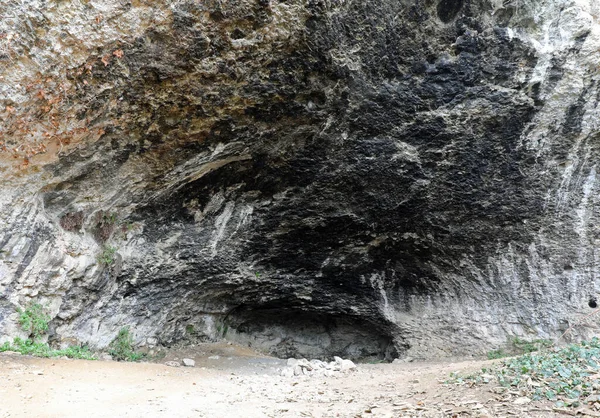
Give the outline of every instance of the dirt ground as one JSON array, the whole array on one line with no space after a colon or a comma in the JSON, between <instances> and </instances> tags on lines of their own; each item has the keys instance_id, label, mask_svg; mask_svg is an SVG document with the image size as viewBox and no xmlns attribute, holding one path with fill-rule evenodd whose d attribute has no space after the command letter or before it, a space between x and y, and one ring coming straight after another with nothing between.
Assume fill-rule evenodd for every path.
<instances>
[{"instance_id":1,"label":"dirt ground","mask_svg":"<svg viewBox=\"0 0 600 418\"><path fill-rule=\"evenodd\" d=\"M552 409L552 403L525 402L522 394L503 391L491 385L473 388L443 384L452 372L468 373L490 365L490 361L384 364L359 364L356 370L338 373L333 377L283 377L279 374L286 361L260 355L245 348L224 344L207 344L183 351L172 351L157 363L133 363L34 358L11 354L0 354L0 418L29 417L291 417L449 417L457 416L490 417L545 417L577 415L577 410L563 411ZM164 362L185 357L195 359L196 367L169 367Z\"/></svg>"}]
</instances>

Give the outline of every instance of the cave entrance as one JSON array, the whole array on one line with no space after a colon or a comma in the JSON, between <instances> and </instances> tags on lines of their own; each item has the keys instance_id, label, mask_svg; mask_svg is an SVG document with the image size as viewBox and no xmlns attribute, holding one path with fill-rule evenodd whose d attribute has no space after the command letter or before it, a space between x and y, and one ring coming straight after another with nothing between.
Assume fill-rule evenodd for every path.
<instances>
[{"instance_id":1,"label":"cave entrance","mask_svg":"<svg viewBox=\"0 0 600 418\"><path fill-rule=\"evenodd\" d=\"M246 307L239 307L230 312L225 321L228 331L225 338L280 358L300 358L330 360L334 356L363 361L390 361L399 356L391 337L382 332L380 326L352 316L335 315L277 308L265 309L254 309Z\"/></svg>"}]
</instances>

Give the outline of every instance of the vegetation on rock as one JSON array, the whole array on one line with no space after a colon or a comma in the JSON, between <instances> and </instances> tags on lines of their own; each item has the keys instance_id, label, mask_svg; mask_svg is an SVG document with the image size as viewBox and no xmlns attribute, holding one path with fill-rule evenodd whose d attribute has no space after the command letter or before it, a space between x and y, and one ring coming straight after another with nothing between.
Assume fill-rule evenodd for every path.
<instances>
[{"instance_id":1,"label":"vegetation on rock","mask_svg":"<svg viewBox=\"0 0 600 418\"><path fill-rule=\"evenodd\" d=\"M88 348L84 346L71 346L64 349L52 349L47 343L36 342L29 339L24 340L19 338L15 338L12 343L7 342L0 346L0 352L14 351L24 355L30 355L47 358L52 357L61 357L65 356L69 358L92 360L96 359L95 354Z\"/></svg>"},{"instance_id":2,"label":"vegetation on rock","mask_svg":"<svg viewBox=\"0 0 600 418\"><path fill-rule=\"evenodd\" d=\"M94 360L95 356L91 350L85 346L71 346L64 349L53 349L46 343L40 341L49 328L50 315L46 311L45 307L41 304L36 302L32 302L24 309L18 309L19 317L19 324L23 330L29 332L29 339L16 338L12 342L6 342L0 346L0 352L14 351L24 355L31 355L39 357L63 357Z\"/></svg>"},{"instance_id":3,"label":"vegetation on rock","mask_svg":"<svg viewBox=\"0 0 600 418\"><path fill-rule=\"evenodd\" d=\"M109 353L115 360L122 361L137 361L143 359L145 355L134 350L133 343L133 338L128 327L122 327L116 338L111 343L109 347Z\"/></svg>"},{"instance_id":4,"label":"vegetation on rock","mask_svg":"<svg viewBox=\"0 0 600 418\"><path fill-rule=\"evenodd\" d=\"M20 308L16 311L19 313L19 323L22 329L29 332L29 337L32 337L34 341L39 340L48 329L48 323L50 320L50 316L45 311L43 306L39 303L33 302L27 306L24 310Z\"/></svg>"}]
</instances>

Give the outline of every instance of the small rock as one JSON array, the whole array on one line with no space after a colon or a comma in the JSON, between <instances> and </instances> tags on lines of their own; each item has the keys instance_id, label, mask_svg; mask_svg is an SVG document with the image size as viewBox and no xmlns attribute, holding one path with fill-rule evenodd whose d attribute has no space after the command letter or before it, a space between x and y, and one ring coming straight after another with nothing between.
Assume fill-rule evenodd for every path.
<instances>
[{"instance_id":1,"label":"small rock","mask_svg":"<svg viewBox=\"0 0 600 418\"><path fill-rule=\"evenodd\" d=\"M302 374L303 372L302 373L302 368L298 365L296 365L293 370L294 371L294 375L298 376Z\"/></svg>"},{"instance_id":2,"label":"small rock","mask_svg":"<svg viewBox=\"0 0 600 418\"><path fill-rule=\"evenodd\" d=\"M179 367L180 365L180 363L176 361L169 361L165 362L165 365L172 367Z\"/></svg>"},{"instance_id":3,"label":"small rock","mask_svg":"<svg viewBox=\"0 0 600 418\"><path fill-rule=\"evenodd\" d=\"M158 339L154 337L150 337L146 339L147 344L150 346L156 346L158 343Z\"/></svg>"},{"instance_id":4,"label":"small rock","mask_svg":"<svg viewBox=\"0 0 600 418\"><path fill-rule=\"evenodd\" d=\"M356 367L355 363L354 363L350 360L345 359L341 361L340 366L340 370L343 371L355 369Z\"/></svg>"},{"instance_id":5,"label":"small rock","mask_svg":"<svg viewBox=\"0 0 600 418\"><path fill-rule=\"evenodd\" d=\"M112 361L113 359L113 358L110 354L106 353L102 353L100 357L101 360L106 361Z\"/></svg>"},{"instance_id":6,"label":"small rock","mask_svg":"<svg viewBox=\"0 0 600 418\"><path fill-rule=\"evenodd\" d=\"M342 358L335 356L334 357L334 362L337 364L341 364L343 360Z\"/></svg>"},{"instance_id":7,"label":"small rock","mask_svg":"<svg viewBox=\"0 0 600 418\"><path fill-rule=\"evenodd\" d=\"M514 404L521 405L526 404L531 402L531 399L527 397L519 397L513 401Z\"/></svg>"},{"instance_id":8,"label":"small rock","mask_svg":"<svg viewBox=\"0 0 600 418\"><path fill-rule=\"evenodd\" d=\"M403 359L397 358L392 361L392 364L401 364L406 362Z\"/></svg>"},{"instance_id":9,"label":"small rock","mask_svg":"<svg viewBox=\"0 0 600 418\"><path fill-rule=\"evenodd\" d=\"M310 363L314 369L320 369L325 367L324 363L322 361L315 359L313 360L311 360Z\"/></svg>"},{"instance_id":10,"label":"small rock","mask_svg":"<svg viewBox=\"0 0 600 418\"><path fill-rule=\"evenodd\" d=\"M218 355L212 355L214 356L209 356L208 359L212 360L216 360L220 359L220 356Z\"/></svg>"},{"instance_id":11,"label":"small rock","mask_svg":"<svg viewBox=\"0 0 600 418\"><path fill-rule=\"evenodd\" d=\"M280 376L287 377L293 377L294 375L294 370L291 368L287 367L283 369L282 370L280 374L282 375Z\"/></svg>"},{"instance_id":12,"label":"small rock","mask_svg":"<svg viewBox=\"0 0 600 418\"><path fill-rule=\"evenodd\" d=\"M193 359L185 358L182 361L184 366L187 367L195 367L195 361Z\"/></svg>"},{"instance_id":13,"label":"small rock","mask_svg":"<svg viewBox=\"0 0 600 418\"><path fill-rule=\"evenodd\" d=\"M289 358L287 361L287 366L294 367L298 364L298 360L293 358Z\"/></svg>"},{"instance_id":14,"label":"small rock","mask_svg":"<svg viewBox=\"0 0 600 418\"><path fill-rule=\"evenodd\" d=\"M299 359L297 364L301 367L310 371L312 371L313 367L309 362L307 359L301 359L300 361Z\"/></svg>"}]
</instances>

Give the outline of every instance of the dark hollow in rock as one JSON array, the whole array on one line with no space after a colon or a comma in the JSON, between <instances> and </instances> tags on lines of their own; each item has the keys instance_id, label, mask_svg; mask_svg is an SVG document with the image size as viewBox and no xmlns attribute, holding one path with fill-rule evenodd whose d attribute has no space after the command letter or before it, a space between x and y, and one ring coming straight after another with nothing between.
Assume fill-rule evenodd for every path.
<instances>
[{"instance_id":1,"label":"dark hollow in rock","mask_svg":"<svg viewBox=\"0 0 600 418\"><path fill-rule=\"evenodd\" d=\"M399 356L391 337L383 332L379 324L370 323L361 318L349 316L331 315L287 309L285 307L253 310L246 307L240 307L230 313L225 321L229 329L226 337L281 358L301 358L331 360L332 355L353 359L390 361Z\"/></svg>"},{"instance_id":2,"label":"dark hollow in rock","mask_svg":"<svg viewBox=\"0 0 600 418\"><path fill-rule=\"evenodd\" d=\"M83 225L84 215L82 211L77 212L69 212L64 215L61 218L59 222L61 227L65 230L71 232L75 232L80 231Z\"/></svg>"},{"instance_id":3,"label":"dark hollow in rock","mask_svg":"<svg viewBox=\"0 0 600 418\"><path fill-rule=\"evenodd\" d=\"M117 220L116 214L101 210L94 214L91 227L94 238L100 243L105 243L111 236L115 229Z\"/></svg>"},{"instance_id":4,"label":"dark hollow in rock","mask_svg":"<svg viewBox=\"0 0 600 418\"><path fill-rule=\"evenodd\" d=\"M461 9L463 5L463 0L440 0L437 6L437 12L438 16L442 22L447 23L451 22L457 15Z\"/></svg>"}]
</instances>

